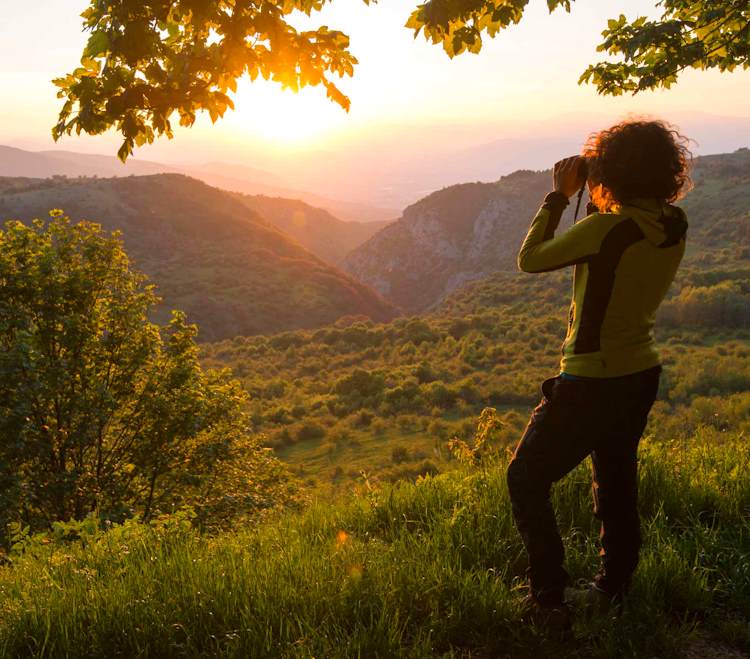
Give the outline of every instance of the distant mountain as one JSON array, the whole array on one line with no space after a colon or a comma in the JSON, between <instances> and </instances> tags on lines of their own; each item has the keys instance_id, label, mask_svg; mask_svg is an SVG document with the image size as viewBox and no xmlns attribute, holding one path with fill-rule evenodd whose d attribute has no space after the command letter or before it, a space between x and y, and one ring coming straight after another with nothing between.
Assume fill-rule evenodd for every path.
<instances>
[{"instance_id":1,"label":"distant mountain","mask_svg":"<svg viewBox=\"0 0 750 659\"><path fill-rule=\"evenodd\" d=\"M302 200L312 205L326 209L337 217L347 221L375 222L390 221L398 216L399 210L378 207L345 199L337 199L299 189L287 183L278 175L266 170L239 164L220 162L213 162L202 165L177 165L139 160L133 156L124 164L113 156L53 150L36 152L0 145L0 176L13 177L46 178L54 176L80 177L85 176L109 177L166 173L180 173L188 175L220 188L245 194L277 196Z\"/></svg>"},{"instance_id":2,"label":"distant mountain","mask_svg":"<svg viewBox=\"0 0 750 659\"><path fill-rule=\"evenodd\" d=\"M0 176L11 177L45 178L53 176L96 176L103 177L137 175L146 175L177 171L173 166L147 161L142 161L132 158L124 165L115 157L54 150L36 152L0 145Z\"/></svg>"},{"instance_id":3,"label":"distant mountain","mask_svg":"<svg viewBox=\"0 0 750 659\"><path fill-rule=\"evenodd\" d=\"M333 322L343 316L366 316L378 321L389 320L397 310L374 291L333 266L316 257L231 194L182 175L164 174L150 176L101 179L0 179L0 218L28 219L46 216L50 208L61 208L74 219L87 219L101 223L108 230L122 230L125 246L138 268L150 275L164 300L158 319L164 320L170 308L185 309L190 320L199 324L202 341L300 328L310 328Z\"/></svg>"},{"instance_id":4,"label":"distant mountain","mask_svg":"<svg viewBox=\"0 0 750 659\"><path fill-rule=\"evenodd\" d=\"M298 199L308 204L325 210L344 221L369 223L370 222L391 222L399 215L399 210L328 197L288 186L283 185L275 179L250 177L245 177L249 168L240 166L235 169L233 165L222 164L217 170L208 165L186 168L186 173L222 189L254 196L259 195L294 199Z\"/></svg>"},{"instance_id":5,"label":"distant mountain","mask_svg":"<svg viewBox=\"0 0 750 659\"><path fill-rule=\"evenodd\" d=\"M475 121L395 123L350 135L342 141L334 140L315 148L263 153L263 159L252 164L283 174L286 187L311 191L326 198L343 198L378 207L402 209L431 193L460 181L492 182L518 169L543 170L560 158L580 151L582 144L591 132L611 125L625 118L620 109L601 112L579 111L543 119L515 117L512 122L481 122ZM750 146L750 117L724 116L691 112L670 112L669 118L686 135L695 140L694 147L700 154L728 152L742 146ZM308 203L327 208L340 219L354 219L317 201L303 198ZM248 193L290 197L286 192L248 191Z\"/></svg>"},{"instance_id":6,"label":"distant mountain","mask_svg":"<svg viewBox=\"0 0 750 659\"><path fill-rule=\"evenodd\" d=\"M231 177L263 184L279 186L283 185L283 181L281 177L271 172L266 170L235 163L230 163L219 161L213 161L197 166L192 166L187 168L196 173L203 172L210 173L217 176Z\"/></svg>"},{"instance_id":7,"label":"distant mountain","mask_svg":"<svg viewBox=\"0 0 750 659\"><path fill-rule=\"evenodd\" d=\"M338 263L350 252L388 224L388 222L367 222L341 221L326 210L309 205L299 200L259 195L238 195L237 199L293 238L316 255L332 263Z\"/></svg>"},{"instance_id":8,"label":"distant mountain","mask_svg":"<svg viewBox=\"0 0 750 659\"><path fill-rule=\"evenodd\" d=\"M519 240L530 222L530 214L539 204L549 186L548 177L537 172L519 171L492 183L471 183L456 185L431 194L406 209L398 221L386 227L347 256L343 263L345 269L406 309L413 311L422 311L471 280L480 279L497 270L514 269Z\"/></svg>"},{"instance_id":9,"label":"distant mountain","mask_svg":"<svg viewBox=\"0 0 750 659\"><path fill-rule=\"evenodd\" d=\"M344 268L406 310L419 311L430 308L467 282L483 278L496 271L515 271L517 251L532 217L550 187L550 172L518 171L492 183L471 183L455 185L433 193L406 209L399 220L386 227L348 255L343 262ZM688 259L719 263L732 255L747 259L750 243L750 151L742 149L734 153L696 158L693 173L695 187L680 204L686 209L690 223ZM563 229L571 223L572 203L561 223Z\"/></svg>"}]
</instances>

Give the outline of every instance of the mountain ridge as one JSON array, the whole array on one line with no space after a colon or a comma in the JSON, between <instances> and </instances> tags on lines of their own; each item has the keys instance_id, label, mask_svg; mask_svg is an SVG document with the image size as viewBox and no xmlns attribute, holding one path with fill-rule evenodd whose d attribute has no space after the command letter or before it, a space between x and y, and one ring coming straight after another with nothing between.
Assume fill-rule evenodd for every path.
<instances>
[{"instance_id":1,"label":"mountain ridge","mask_svg":"<svg viewBox=\"0 0 750 659\"><path fill-rule=\"evenodd\" d=\"M126 249L138 267L151 277L164 301L157 314L157 320L165 320L171 307L186 311L190 321L199 323L201 341L330 324L344 316L362 316L385 321L395 316L398 310L367 286L315 255L229 193L180 174L155 175L96 179L0 179L0 217L25 220L45 216L51 208L62 208L73 220L86 219L100 223L107 230L121 230Z\"/></svg>"},{"instance_id":2,"label":"mountain ridge","mask_svg":"<svg viewBox=\"0 0 750 659\"><path fill-rule=\"evenodd\" d=\"M348 254L341 264L346 270L410 313L431 309L447 296L467 282L481 279L499 271L516 271L517 250L532 218L551 186L550 171L519 170L492 183L462 183L444 188L407 207L400 218ZM750 193L750 149L740 149L734 152L696 158L693 171L695 186L679 204L687 211L689 223L688 258L720 259L718 251L735 242L739 251L750 241L747 202ZM575 203L571 203L561 220L561 231L571 225Z\"/></svg>"},{"instance_id":3,"label":"mountain ridge","mask_svg":"<svg viewBox=\"0 0 750 659\"><path fill-rule=\"evenodd\" d=\"M370 222L394 219L399 211L374 206L352 200L332 198L287 185L278 175L272 172L236 163L212 162L196 165L177 165L139 159L132 157L124 164L114 156L83 153L67 150L54 150L32 151L0 144L0 176L13 177L46 178L57 176L118 177L134 175L148 175L162 173L180 173L199 179L209 185L246 194L260 194L290 198L298 198L314 206L322 207L344 220Z\"/></svg>"},{"instance_id":4,"label":"mountain ridge","mask_svg":"<svg viewBox=\"0 0 750 659\"><path fill-rule=\"evenodd\" d=\"M325 209L313 206L301 200L263 195L246 195L237 193L237 198L245 205L265 218L316 255L334 264L339 264L346 255L388 224L388 221L376 221L363 222L341 220Z\"/></svg>"}]
</instances>

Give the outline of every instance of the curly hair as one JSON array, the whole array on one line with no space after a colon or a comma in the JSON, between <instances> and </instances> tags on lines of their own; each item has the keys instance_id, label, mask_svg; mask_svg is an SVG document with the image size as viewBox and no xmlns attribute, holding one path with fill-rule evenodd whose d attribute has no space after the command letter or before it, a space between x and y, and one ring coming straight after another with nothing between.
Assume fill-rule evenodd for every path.
<instances>
[{"instance_id":1,"label":"curly hair","mask_svg":"<svg viewBox=\"0 0 750 659\"><path fill-rule=\"evenodd\" d=\"M589 178L595 184L600 184L601 188L596 187L594 201L601 210L606 210L616 204L624 204L635 198L654 198L670 202L675 201L691 188L691 184L688 169L693 157L688 148L689 141L670 125L662 121L652 120L627 120L591 135L587 141L582 154L587 160Z\"/></svg>"}]
</instances>

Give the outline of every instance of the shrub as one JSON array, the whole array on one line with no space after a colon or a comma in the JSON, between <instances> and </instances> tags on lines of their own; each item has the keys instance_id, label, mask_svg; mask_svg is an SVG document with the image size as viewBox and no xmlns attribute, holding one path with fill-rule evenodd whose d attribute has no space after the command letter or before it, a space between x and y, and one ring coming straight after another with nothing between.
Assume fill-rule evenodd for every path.
<instances>
[{"instance_id":1,"label":"shrub","mask_svg":"<svg viewBox=\"0 0 750 659\"><path fill-rule=\"evenodd\" d=\"M362 410L356 414L353 421L353 425L356 427L369 427L374 419L374 414L366 410Z\"/></svg>"},{"instance_id":2,"label":"shrub","mask_svg":"<svg viewBox=\"0 0 750 659\"><path fill-rule=\"evenodd\" d=\"M432 342L439 340L440 336L426 321L418 318L414 318L408 322L403 331L403 335L407 341L411 341L414 345L418 345L424 342Z\"/></svg>"},{"instance_id":3,"label":"shrub","mask_svg":"<svg viewBox=\"0 0 750 659\"><path fill-rule=\"evenodd\" d=\"M292 422L290 411L286 406L279 406L271 409L265 414L265 418L272 423L281 424L288 424Z\"/></svg>"},{"instance_id":4,"label":"shrub","mask_svg":"<svg viewBox=\"0 0 750 659\"><path fill-rule=\"evenodd\" d=\"M397 446L392 449L391 456L391 461L396 464L404 462L409 459L409 452L407 448L402 446Z\"/></svg>"},{"instance_id":5,"label":"shrub","mask_svg":"<svg viewBox=\"0 0 750 659\"><path fill-rule=\"evenodd\" d=\"M740 328L750 326L750 282L726 281L712 286L684 287L678 295L664 302L659 310L659 319L672 326L683 327L727 327Z\"/></svg>"},{"instance_id":6,"label":"shrub","mask_svg":"<svg viewBox=\"0 0 750 659\"><path fill-rule=\"evenodd\" d=\"M247 399L238 382L228 378L228 371L204 371L199 363L194 326L187 324L182 313L174 313L168 326L157 326L148 320L158 299L143 274L133 271L118 237L105 234L99 225L86 222L74 224L60 212L52 212L49 222L7 222L0 234L0 439L0 530L10 521L22 519L33 528L45 528L57 520L81 520L92 510L113 521L136 515L144 520L186 505L194 506L201 524L221 524L233 516L274 504L285 482L284 469L262 447L259 439L248 435Z\"/></svg>"},{"instance_id":7,"label":"shrub","mask_svg":"<svg viewBox=\"0 0 750 659\"><path fill-rule=\"evenodd\" d=\"M432 382L438 378L434 370L430 364L422 361L415 369L414 374L420 384L424 384Z\"/></svg>"},{"instance_id":8,"label":"shrub","mask_svg":"<svg viewBox=\"0 0 750 659\"><path fill-rule=\"evenodd\" d=\"M367 371L363 369L356 369L354 372L337 380L332 388L331 393L335 395L338 401L338 407L343 410L350 411L366 407L375 407L379 404L385 385L385 379L381 373L374 371Z\"/></svg>"},{"instance_id":9,"label":"shrub","mask_svg":"<svg viewBox=\"0 0 750 659\"><path fill-rule=\"evenodd\" d=\"M451 428L449 424L441 420L434 420L429 424L428 429L429 434L443 440L447 439L451 431Z\"/></svg>"},{"instance_id":10,"label":"shrub","mask_svg":"<svg viewBox=\"0 0 750 659\"><path fill-rule=\"evenodd\" d=\"M424 388L424 397L429 403L442 409L447 409L453 406L457 398L456 392L449 388L441 381L436 381L431 383Z\"/></svg>"},{"instance_id":11,"label":"shrub","mask_svg":"<svg viewBox=\"0 0 750 659\"><path fill-rule=\"evenodd\" d=\"M297 442L304 442L322 439L326 434L325 429L319 425L313 422L305 422L296 429L295 436Z\"/></svg>"},{"instance_id":12,"label":"shrub","mask_svg":"<svg viewBox=\"0 0 750 659\"><path fill-rule=\"evenodd\" d=\"M428 460L424 460L416 464L405 464L382 471L379 475L380 479L387 482L393 482L405 480L408 481L414 481L421 477L439 474L439 468L432 462Z\"/></svg>"},{"instance_id":13,"label":"shrub","mask_svg":"<svg viewBox=\"0 0 750 659\"><path fill-rule=\"evenodd\" d=\"M384 435L386 431L388 426L381 418L375 418L370 425L371 430L375 436L380 437Z\"/></svg>"},{"instance_id":14,"label":"shrub","mask_svg":"<svg viewBox=\"0 0 750 659\"><path fill-rule=\"evenodd\" d=\"M384 401L392 412L404 411L417 409L421 406L420 395L420 387L417 382L413 381L407 381L394 388L387 390L384 395Z\"/></svg>"}]
</instances>

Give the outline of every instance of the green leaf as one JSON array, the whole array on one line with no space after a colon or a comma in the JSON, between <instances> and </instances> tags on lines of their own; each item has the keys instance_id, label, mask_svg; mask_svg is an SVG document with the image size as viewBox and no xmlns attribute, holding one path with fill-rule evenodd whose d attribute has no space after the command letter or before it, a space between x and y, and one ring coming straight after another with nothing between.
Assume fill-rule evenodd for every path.
<instances>
[{"instance_id":1,"label":"green leaf","mask_svg":"<svg viewBox=\"0 0 750 659\"><path fill-rule=\"evenodd\" d=\"M96 57L106 52L109 47L109 39L107 34L102 31L94 31L90 37L84 50L84 56L92 58Z\"/></svg>"}]
</instances>

